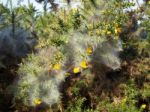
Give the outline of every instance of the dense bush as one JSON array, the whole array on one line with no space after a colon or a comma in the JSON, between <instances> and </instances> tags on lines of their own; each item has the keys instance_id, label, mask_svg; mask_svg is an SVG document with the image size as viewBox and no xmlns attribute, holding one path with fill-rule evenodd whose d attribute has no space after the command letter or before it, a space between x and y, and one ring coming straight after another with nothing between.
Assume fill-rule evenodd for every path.
<instances>
[{"instance_id":1,"label":"dense bush","mask_svg":"<svg viewBox=\"0 0 150 112\"><path fill-rule=\"evenodd\" d=\"M17 62L19 65L18 70L14 72L17 73L16 79L11 86L7 87L6 91L13 94L12 103L12 109L19 111L50 111L81 112L143 112L141 111L148 112L150 104L149 98L150 96L149 88L150 74L149 68L150 64L150 45L149 18L150 13L149 10L149 3L147 0L145 4L139 4L138 8L134 10L132 8L136 4L132 1L130 2L126 0L113 0L109 1L97 0L86 0L82 2L84 7L75 9L67 8L69 9L59 9L55 10L56 3L49 1L54 9L55 12L51 11L49 13L46 9L44 13L38 13L31 4L27 7L22 6L12 9L5 8L5 6L1 6L2 11L0 12L2 17L0 36L0 62L0 66L7 65L4 60L8 60L11 55L12 59L21 59L21 63ZM12 71L11 70L8 65L3 69L0 70ZM32 37L36 37L38 42L36 46L36 40ZM16 20L21 17L23 19Z\"/></svg>"}]
</instances>

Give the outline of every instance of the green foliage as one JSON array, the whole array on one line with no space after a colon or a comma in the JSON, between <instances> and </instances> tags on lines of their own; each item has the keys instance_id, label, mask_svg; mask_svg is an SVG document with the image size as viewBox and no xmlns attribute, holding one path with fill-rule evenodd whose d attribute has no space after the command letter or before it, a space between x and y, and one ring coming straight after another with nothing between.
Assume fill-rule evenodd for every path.
<instances>
[{"instance_id":1,"label":"green foliage","mask_svg":"<svg viewBox=\"0 0 150 112\"><path fill-rule=\"evenodd\" d=\"M71 103L66 110L66 112L72 112L76 111L77 112L81 112L82 110L81 106L82 108L82 104L85 99L83 98L79 98L77 99L73 99L75 100L74 103Z\"/></svg>"},{"instance_id":2,"label":"green foliage","mask_svg":"<svg viewBox=\"0 0 150 112\"><path fill-rule=\"evenodd\" d=\"M19 66L18 74L19 76L18 84L14 85L15 89L14 96L14 100L16 104L19 99L26 107L32 106L36 107L44 103L51 107L56 104L57 105L64 103L65 106L61 106L65 112L129 112L141 112L146 108L142 108L135 105L140 101L137 97L139 94L146 99L150 94L149 89L150 89L148 81L150 80L149 74L150 40L150 23L149 19L150 14L149 10L149 6L144 6L144 8L139 10L125 12L125 9L129 9L136 4L135 3L121 0L112 0L108 1L100 0L82 0L83 8L71 9L60 9L55 12L49 12L39 13L31 3L28 7L22 6L17 8L9 9L2 5L0 5L0 13L2 13L2 20L0 24L1 29L9 25L16 27L20 26L26 29L29 29L37 35L38 43L36 47L36 52L27 56ZM122 46L124 48L120 57L118 53L122 50ZM122 86L121 92L117 91L117 89ZM140 20L140 25L135 23ZM148 18L142 18L144 14ZM115 95L116 90L119 94L120 95ZM0 66L4 67L0 61ZM116 88L112 88L114 84ZM123 78L128 77L127 80ZM122 62L120 59L121 56Z\"/></svg>"}]
</instances>

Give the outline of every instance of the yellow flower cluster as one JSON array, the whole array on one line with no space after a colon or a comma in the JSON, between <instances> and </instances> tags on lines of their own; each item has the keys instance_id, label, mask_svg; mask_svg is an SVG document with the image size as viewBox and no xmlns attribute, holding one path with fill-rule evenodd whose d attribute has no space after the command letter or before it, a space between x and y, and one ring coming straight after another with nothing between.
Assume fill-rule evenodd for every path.
<instances>
[{"instance_id":1,"label":"yellow flower cluster","mask_svg":"<svg viewBox=\"0 0 150 112\"><path fill-rule=\"evenodd\" d=\"M116 35L120 33L121 33L121 28L117 27L116 29L115 27L115 33Z\"/></svg>"},{"instance_id":2,"label":"yellow flower cluster","mask_svg":"<svg viewBox=\"0 0 150 112\"><path fill-rule=\"evenodd\" d=\"M88 68L88 64L86 60L83 60L80 64L80 66L84 69Z\"/></svg>"},{"instance_id":3,"label":"yellow flower cluster","mask_svg":"<svg viewBox=\"0 0 150 112\"><path fill-rule=\"evenodd\" d=\"M79 66L78 67L74 67L73 70L74 75L75 74L80 73L82 69L87 69L88 67L88 62L86 60L82 60L84 61L81 61ZM55 70L61 70L62 67L61 64L57 63L53 65L52 69ZM92 54L93 52L92 46L88 46L90 47L87 47L86 52L88 55Z\"/></svg>"},{"instance_id":4,"label":"yellow flower cluster","mask_svg":"<svg viewBox=\"0 0 150 112\"><path fill-rule=\"evenodd\" d=\"M106 31L106 34L109 35L111 34L111 31Z\"/></svg>"},{"instance_id":5,"label":"yellow flower cluster","mask_svg":"<svg viewBox=\"0 0 150 112\"><path fill-rule=\"evenodd\" d=\"M60 70L61 69L61 65L59 64L55 64L53 67L54 70Z\"/></svg>"},{"instance_id":6,"label":"yellow flower cluster","mask_svg":"<svg viewBox=\"0 0 150 112\"><path fill-rule=\"evenodd\" d=\"M146 104L142 104L141 107L141 109L145 109L146 108Z\"/></svg>"},{"instance_id":7,"label":"yellow flower cluster","mask_svg":"<svg viewBox=\"0 0 150 112\"><path fill-rule=\"evenodd\" d=\"M39 105L43 102L39 99L35 99L34 101L35 105Z\"/></svg>"},{"instance_id":8,"label":"yellow flower cluster","mask_svg":"<svg viewBox=\"0 0 150 112\"><path fill-rule=\"evenodd\" d=\"M86 53L90 55L91 53L92 55L93 50L91 46L90 46L86 49Z\"/></svg>"},{"instance_id":9,"label":"yellow flower cluster","mask_svg":"<svg viewBox=\"0 0 150 112\"><path fill-rule=\"evenodd\" d=\"M79 67L74 67L73 72L75 74L82 72L81 71Z\"/></svg>"},{"instance_id":10,"label":"yellow flower cluster","mask_svg":"<svg viewBox=\"0 0 150 112\"><path fill-rule=\"evenodd\" d=\"M74 67L73 69L73 73L76 74L81 72L81 69L85 69L88 68L88 62L85 60L83 60L82 62L81 60L80 67Z\"/></svg>"},{"instance_id":11,"label":"yellow flower cluster","mask_svg":"<svg viewBox=\"0 0 150 112\"><path fill-rule=\"evenodd\" d=\"M87 69L88 68L88 64L87 60L82 60L80 63L79 67L74 67L73 70L74 75L75 74L80 73L82 69ZM93 49L92 46L88 46L86 50L86 52L89 56L90 55L93 53Z\"/></svg>"}]
</instances>

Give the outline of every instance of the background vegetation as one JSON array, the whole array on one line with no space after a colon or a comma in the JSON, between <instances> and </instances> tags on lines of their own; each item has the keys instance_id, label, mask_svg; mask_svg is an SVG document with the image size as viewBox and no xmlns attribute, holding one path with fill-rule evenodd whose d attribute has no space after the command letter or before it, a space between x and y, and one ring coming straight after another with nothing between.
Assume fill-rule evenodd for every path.
<instances>
[{"instance_id":1,"label":"background vegetation","mask_svg":"<svg viewBox=\"0 0 150 112\"><path fill-rule=\"evenodd\" d=\"M44 6L44 12L38 12L32 4L15 8L11 7L9 8L0 3L0 111L5 112L9 111L12 112L18 111L19 112L150 112L150 38L150 0L145 0L143 4L139 4L136 9L132 9L136 2L125 0L85 0L81 1L83 7L77 8L69 8L71 0L67 0L68 6L64 9L59 8L59 4L57 4L52 0L48 0ZM46 10L47 4L51 4L51 11ZM41 3L45 0L36 0L37 2Z\"/></svg>"}]
</instances>

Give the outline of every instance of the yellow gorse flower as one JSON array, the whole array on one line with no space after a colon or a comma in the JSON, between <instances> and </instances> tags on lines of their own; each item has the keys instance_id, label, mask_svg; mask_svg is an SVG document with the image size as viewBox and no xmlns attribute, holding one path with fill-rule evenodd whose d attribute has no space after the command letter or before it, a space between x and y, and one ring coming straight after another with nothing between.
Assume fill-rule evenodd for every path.
<instances>
[{"instance_id":1,"label":"yellow gorse flower","mask_svg":"<svg viewBox=\"0 0 150 112\"><path fill-rule=\"evenodd\" d=\"M85 69L88 67L88 64L86 60L83 60L80 64L81 67Z\"/></svg>"},{"instance_id":2,"label":"yellow gorse flower","mask_svg":"<svg viewBox=\"0 0 150 112\"><path fill-rule=\"evenodd\" d=\"M111 34L111 31L107 31L106 34L109 35Z\"/></svg>"},{"instance_id":3,"label":"yellow gorse flower","mask_svg":"<svg viewBox=\"0 0 150 112\"><path fill-rule=\"evenodd\" d=\"M35 99L34 101L35 105L39 105L43 102L39 99Z\"/></svg>"},{"instance_id":4,"label":"yellow gorse flower","mask_svg":"<svg viewBox=\"0 0 150 112\"><path fill-rule=\"evenodd\" d=\"M146 108L146 104L142 104L141 107L141 109L145 109Z\"/></svg>"},{"instance_id":5,"label":"yellow gorse flower","mask_svg":"<svg viewBox=\"0 0 150 112\"><path fill-rule=\"evenodd\" d=\"M117 27L119 28L115 28L115 34L119 34L121 32L121 28Z\"/></svg>"},{"instance_id":6,"label":"yellow gorse flower","mask_svg":"<svg viewBox=\"0 0 150 112\"><path fill-rule=\"evenodd\" d=\"M93 51L91 46L89 46L86 50L87 54L92 54Z\"/></svg>"},{"instance_id":7,"label":"yellow gorse flower","mask_svg":"<svg viewBox=\"0 0 150 112\"><path fill-rule=\"evenodd\" d=\"M55 64L53 67L54 70L60 70L61 69L61 65L59 64Z\"/></svg>"},{"instance_id":8,"label":"yellow gorse flower","mask_svg":"<svg viewBox=\"0 0 150 112\"><path fill-rule=\"evenodd\" d=\"M78 67L74 67L73 69L73 73L75 73L76 74L80 72L80 68Z\"/></svg>"},{"instance_id":9,"label":"yellow gorse flower","mask_svg":"<svg viewBox=\"0 0 150 112\"><path fill-rule=\"evenodd\" d=\"M148 2L149 6L150 4L150 0Z\"/></svg>"}]
</instances>

